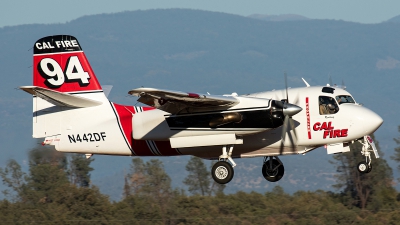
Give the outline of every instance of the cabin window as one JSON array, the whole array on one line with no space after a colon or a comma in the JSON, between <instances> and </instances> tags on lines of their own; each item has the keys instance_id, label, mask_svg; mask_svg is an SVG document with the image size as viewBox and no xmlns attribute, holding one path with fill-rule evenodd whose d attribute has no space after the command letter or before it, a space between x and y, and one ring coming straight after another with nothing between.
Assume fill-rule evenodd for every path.
<instances>
[{"instance_id":1,"label":"cabin window","mask_svg":"<svg viewBox=\"0 0 400 225\"><path fill-rule=\"evenodd\" d=\"M324 115L333 114L337 113L339 110L338 104L336 102L334 98L327 96L319 96L319 109L320 115Z\"/></svg>"},{"instance_id":2,"label":"cabin window","mask_svg":"<svg viewBox=\"0 0 400 225\"><path fill-rule=\"evenodd\" d=\"M347 95L339 95L335 97L337 98L336 99L339 104L339 105L345 103L350 103L354 104L355 102L353 98L351 96Z\"/></svg>"}]
</instances>

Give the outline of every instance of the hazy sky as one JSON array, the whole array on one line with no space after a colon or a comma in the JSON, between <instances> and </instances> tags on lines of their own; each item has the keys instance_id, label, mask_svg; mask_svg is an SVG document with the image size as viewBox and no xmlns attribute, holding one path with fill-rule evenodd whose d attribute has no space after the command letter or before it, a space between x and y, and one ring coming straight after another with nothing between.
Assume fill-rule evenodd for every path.
<instances>
[{"instance_id":1,"label":"hazy sky","mask_svg":"<svg viewBox=\"0 0 400 225\"><path fill-rule=\"evenodd\" d=\"M297 14L314 19L332 19L350 21L364 23L380 23L400 14L400 0L245 0L156 0L66 0L62 1L56 0L3 0L0 4L0 27L25 24L40 23L63 23L75 19L84 15L90 15L104 13L110 13L131 10L141 10L163 8L183 8L198 9L236 14L247 16L251 14L267 14L271 15L288 14Z\"/></svg>"}]
</instances>

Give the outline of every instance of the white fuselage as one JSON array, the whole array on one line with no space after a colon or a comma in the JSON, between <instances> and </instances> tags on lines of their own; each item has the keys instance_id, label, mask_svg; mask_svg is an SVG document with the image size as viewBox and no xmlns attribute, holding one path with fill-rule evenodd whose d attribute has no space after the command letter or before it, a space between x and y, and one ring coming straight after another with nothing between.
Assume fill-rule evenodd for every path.
<instances>
[{"instance_id":1,"label":"white fuselage","mask_svg":"<svg viewBox=\"0 0 400 225\"><path fill-rule=\"evenodd\" d=\"M336 113L327 115L320 115L318 96L328 96L334 98L338 95L351 95L343 89L336 88L334 94L321 92L322 87L309 87L288 89L289 102L300 106L303 110L292 117L295 123L295 131L297 135L297 145L292 149L290 138L286 138L282 152L280 152L282 127L273 128L231 129L212 128L202 129L171 129L165 119L173 116L163 111L155 109L145 111L141 107L121 106L117 109L117 105L108 101L103 93L85 94L79 94L83 97L104 102L99 106L69 110L56 110L49 114L45 110L51 110L52 106L43 100L35 98L43 106L34 110L40 113L34 117L34 124L42 118L47 118L41 124L48 124L41 127L44 131L34 130L35 137L46 137L46 144L53 144L58 151L94 154L129 155L166 155L163 149L167 148L168 155L188 154L206 158L216 158L220 153L221 145L208 146L207 141L208 136L211 144L228 133L241 138L240 142L236 142L233 157L249 157L288 154L301 154L327 144L347 143L372 133L381 125L382 119L372 111L356 103L346 103L338 105L339 109ZM234 112L244 112L259 109L270 109L271 99L279 100L284 99L285 93L281 90L277 90L236 97L242 103L217 113ZM199 146L175 149L170 146L170 138L191 137L195 140L202 136L201 142L205 146ZM181 139L187 142L191 139ZM89 136L93 136L92 142Z\"/></svg>"}]
</instances>

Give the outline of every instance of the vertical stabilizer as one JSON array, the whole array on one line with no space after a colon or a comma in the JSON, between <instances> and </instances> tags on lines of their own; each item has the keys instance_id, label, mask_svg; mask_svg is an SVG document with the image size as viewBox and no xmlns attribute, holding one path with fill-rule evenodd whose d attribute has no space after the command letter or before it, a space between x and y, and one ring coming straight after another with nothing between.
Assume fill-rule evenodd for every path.
<instances>
[{"instance_id":1,"label":"vertical stabilizer","mask_svg":"<svg viewBox=\"0 0 400 225\"><path fill-rule=\"evenodd\" d=\"M61 92L84 92L101 91L102 89L78 41L75 37L67 35L56 35L42 38L37 41L34 46L34 60L33 75L33 85L36 86L50 89Z\"/></svg>"},{"instance_id":2,"label":"vertical stabilizer","mask_svg":"<svg viewBox=\"0 0 400 225\"><path fill-rule=\"evenodd\" d=\"M97 102L104 103L108 101L103 92L102 88L93 71L78 41L75 37L68 35L55 35L41 38L35 42L34 46L33 65L33 88L36 87L45 89L49 89L48 93L54 93L59 92L80 97ZM67 114L61 114L69 108L61 106L57 102L44 100L42 97L34 96L33 101L33 137L37 138L46 137L58 136L63 128L59 127L70 118L65 118Z\"/></svg>"}]
</instances>

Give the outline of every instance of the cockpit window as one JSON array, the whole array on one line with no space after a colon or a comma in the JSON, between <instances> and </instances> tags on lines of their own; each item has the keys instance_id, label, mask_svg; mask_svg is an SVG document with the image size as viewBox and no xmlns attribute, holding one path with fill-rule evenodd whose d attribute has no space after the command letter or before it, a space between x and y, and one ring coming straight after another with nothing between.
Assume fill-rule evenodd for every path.
<instances>
[{"instance_id":1,"label":"cockpit window","mask_svg":"<svg viewBox=\"0 0 400 225\"><path fill-rule=\"evenodd\" d=\"M353 98L351 96L347 95L340 95L336 96L336 99L339 104L339 105L345 103L352 103L354 104L355 102Z\"/></svg>"},{"instance_id":2,"label":"cockpit window","mask_svg":"<svg viewBox=\"0 0 400 225\"><path fill-rule=\"evenodd\" d=\"M337 113L339 110L339 108L334 98L326 96L319 96L319 109L320 115L333 114Z\"/></svg>"}]
</instances>

